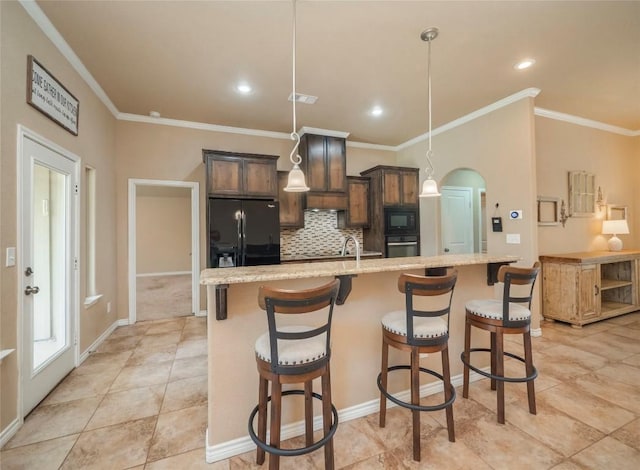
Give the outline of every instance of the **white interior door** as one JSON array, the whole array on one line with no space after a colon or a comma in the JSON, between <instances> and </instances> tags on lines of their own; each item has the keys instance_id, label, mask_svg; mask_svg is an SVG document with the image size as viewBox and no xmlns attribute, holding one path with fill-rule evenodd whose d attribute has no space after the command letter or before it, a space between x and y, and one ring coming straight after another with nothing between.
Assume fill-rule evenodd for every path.
<instances>
[{"instance_id":1,"label":"white interior door","mask_svg":"<svg viewBox=\"0 0 640 470\"><path fill-rule=\"evenodd\" d=\"M442 240L442 248L445 254L451 254L474 253L473 217L472 198L472 189L463 187L443 187L441 191L441 218Z\"/></svg>"},{"instance_id":2,"label":"white interior door","mask_svg":"<svg viewBox=\"0 0 640 470\"><path fill-rule=\"evenodd\" d=\"M76 246L77 162L23 134L21 158L21 226L22 312L23 337L21 358L22 396L22 411L24 416L36 406L75 366L76 350L75 324L76 320L76 305L75 299Z\"/></svg>"}]
</instances>

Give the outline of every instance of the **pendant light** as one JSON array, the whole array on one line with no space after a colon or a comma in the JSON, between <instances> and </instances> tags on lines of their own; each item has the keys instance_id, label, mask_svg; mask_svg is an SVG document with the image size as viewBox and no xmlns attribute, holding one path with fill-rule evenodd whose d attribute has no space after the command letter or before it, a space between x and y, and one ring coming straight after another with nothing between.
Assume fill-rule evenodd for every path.
<instances>
[{"instance_id":1,"label":"pendant light","mask_svg":"<svg viewBox=\"0 0 640 470\"><path fill-rule=\"evenodd\" d=\"M438 190L437 184L433 177L434 170L431 159L433 155L432 146L432 118L431 105L432 101L431 96L431 43L438 35L438 28L432 27L422 31L420 38L428 43L428 61L427 65L428 85L428 126L429 130L428 135L428 149L426 155L427 164L426 173L427 179L423 182L422 189L419 197L436 197L441 195Z\"/></svg>"},{"instance_id":2,"label":"pendant light","mask_svg":"<svg viewBox=\"0 0 640 470\"><path fill-rule=\"evenodd\" d=\"M293 126L291 135L291 139L296 142L290 154L290 160L293 165L293 167L289 173L288 178L287 185L283 190L289 192L305 192L310 190L306 183L304 174L298 165L302 162L302 157L298 154L298 150L300 143L300 137L296 130L296 0L293 0L293 35L292 84L293 122Z\"/></svg>"}]
</instances>

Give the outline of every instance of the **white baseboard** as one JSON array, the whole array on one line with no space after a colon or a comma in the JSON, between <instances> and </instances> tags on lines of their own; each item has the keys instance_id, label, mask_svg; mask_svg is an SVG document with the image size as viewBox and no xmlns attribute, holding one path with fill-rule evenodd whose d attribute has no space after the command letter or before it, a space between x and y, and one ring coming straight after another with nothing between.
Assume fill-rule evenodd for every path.
<instances>
[{"instance_id":1,"label":"white baseboard","mask_svg":"<svg viewBox=\"0 0 640 470\"><path fill-rule=\"evenodd\" d=\"M532 337L541 337L542 335L542 329L540 328L530 329L530 333Z\"/></svg>"},{"instance_id":2,"label":"white baseboard","mask_svg":"<svg viewBox=\"0 0 640 470\"><path fill-rule=\"evenodd\" d=\"M144 273L136 274L137 279L138 278L147 277L154 277L173 276L186 275L190 275L193 273L190 271L177 271L173 272L164 272Z\"/></svg>"},{"instance_id":3,"label":"white baseboard","mask_svg":"<svg viewBox=\"0 0 640 470\"><path fill-rule=\"evenodd\" d=\"M219 444L209 446L208 441L208 428L205 435L206 462L211 463L230 458L256 449L256 446L249 436L239 438ZM379 398L347 408L338 411L339 422L345 422L379 412ZM281 439L284 440L303 435L305 431L304 420L283 426L281 432ZM440 381L420 387L420 396L425 397L442 391L443 386ZM410 401L410 389L393 395L404 401ZM452 376L452 383L455 387L463 385L463 375ZM470 383L483 379L482 375L470 371ZM322 418L318 415L314 420L314 430L322 429ZM387 408L398 406L391 401L387 401ZM488 372L490 367L481 369Z\"/></svg>"},{"instance_id":4,"label":"white baseboard","mask_svg":"<svg viewBox=\"0 0 640 470\"><path fill-rule=\"evenodd\" d=\"M21 427L22 423L20 419L16 418L4 429L0 433L0 448L4 447L5 444L16 434L20 427Z\"/></svg>"},{"instance_id":5,"label":"white baseboard","mask_svg":"<svg viewBox=\"0 0 640 470\"><path fill-rule=\"evenodd\" d=\"M207 310L201 310L194 315L197 317L206 317L207 315Z\"/></svg>"},{"instance_id":6,"label":"white baseboard","mask_svg":"<svg viewBox=\"0 0 640 470\"><path fill-rule=\"evenodd\" d=\"M128 320L117 320L108 328L80 355L79 362L78 366L84 362L88 358L90 354L98 349L98 348L115 329L120 326L128 325Z\"/></svg>"}]
</instances>

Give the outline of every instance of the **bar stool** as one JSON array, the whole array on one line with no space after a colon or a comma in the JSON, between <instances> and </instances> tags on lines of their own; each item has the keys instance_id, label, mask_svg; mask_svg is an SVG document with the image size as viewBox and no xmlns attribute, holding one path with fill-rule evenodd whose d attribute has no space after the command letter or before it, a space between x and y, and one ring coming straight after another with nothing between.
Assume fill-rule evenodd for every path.
<instances>
[{"instance_id":1,"label":"bar stool","mask_svg":"<svg viewBox=\"0 0 640 470\"><path fill-rule=\"evenodd\" d=\"M504 283L502 300L487 299L470 301L466 304L465 339L464 352L461 353L461 359L464 365L463 384L463 397L468 399L469 385L469 369L491 379L491 390L497 390L497 419L500 424L505 424L504 395L504 382L527 382L527 387L529 410L531 414L536 414L534 380L538 374L533 364L530 332L531 314L530 310L534 286L541 265L537 261L532 268L520 268L503 265L498 271L498 281ZM503 338L505 334L523 334L524 344L524 358L504 350ZM491 348L470 348L471 326L490 331ZM504 355L525 363L526 377L504 377ZM490 373L471 365L471 352L490 352L491 368ZM513 285L523 286L530 285L527 296L513 296L511 289Z\"/></svg>"},{"instance_id":2,"label":"bar stool","mask_svg":"<svg viewBox=\"0 0 640 470\"><path fill-rule=\"evenodd\" d=\"M446 409L446 415L449 441L455 442L453 415L453 405L456 395L450 376L448 348L450 307L458 272L454 271L447 275L441 276L423 276L408 274L401 274L398 280L398 290L405 295L406 309L391 312L382 317L382 357L381 372L378 376L377 382L380 393L380 427L385 427L386 415L386 398L400 406L411 410L413 423L413 459L420 462L420 412ZM443 382L444 392L444 402L432 406L420 405L419 393L420 383L419 372L430 374ZM411 370L411 403L401 400L390 393L387 387L388 373L397 370ZM442 375L432 370L419 366L420 354L441 352L442 368ZM410 365L397 365L388 367L389 346L404 351L410 352ZM421 310L414 307L414 296L425 296L434 297L433 302L438 304L437 309L431 310Z\"/></svg>"},{"instance_id":3,"label":"bar stool","mask_svg":"<svg viewBox=\"0 0 640 470\"><path fill-rule=\"evenodd\" d=\"M338 421L337 411L331 400L330 369L330 338L333 309L338 293L340 281L336 279L325 285L311 289L295 291L260 287L258 299L260 307L267 312L268 332L259 337L255 344L256 361L259 374L259 403L252 411L249 418L249 434L257 446L257 464L262 465L265 460L265 452L270 453L269 470L279 469L279 456L299 456L324 447L326 469L334 469L333 444L332 438L337 429ZM304 395L306 446L294 449L280 449L282 395ZM282 315L311 313L326 308L326 316L320 326L280 326L278 321ZM313 408L312 397L321 400L324 436L315 443L313 435ZM312 380L321 377L322 396L312 391ZM304 390L292 390L282 391L282 384L304 384ZM270 439L267 445L267 402L270 402ZM258 428L256 436L253 423L258 414ZM271 382L271 395L267 396L269 382Z\"/></svg>"}]
</instances>

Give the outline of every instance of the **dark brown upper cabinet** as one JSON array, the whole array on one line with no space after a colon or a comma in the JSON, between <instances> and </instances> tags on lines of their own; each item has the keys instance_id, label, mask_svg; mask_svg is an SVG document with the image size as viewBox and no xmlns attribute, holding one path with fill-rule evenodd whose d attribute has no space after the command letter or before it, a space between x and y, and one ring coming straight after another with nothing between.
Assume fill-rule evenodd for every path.
<instances>
[{"instance_id":1,"label":"dark brown upper cabinet","mask_svg":"<svg viewBox=\"0 0 640 470\"><path fill-rule=\"evenodd\" d=\"M287 183L289 173L285 171L277 171L278 183L278 195L280 215L280 224L281 228L287 227L290 228L304 228L304 203L305 193L297 192L287 192L283 190Z\"/></svg>"},{"instance_id":2,"label":"dark brown upper cabinet","mask_svg":"<svg viewBox=\"0 0 640 470\"><path fill-rule=\"evenodd\" d=\"M312 134L303 134L299 149L302 160L301 165L306 177L307 184L310 188L310 192L325 193L343 193L347 192L346 169L346 139L338 137L324 136Z\"/></svg>"},{"instance_id":3,"label":"dark brown upper cabinet","mask_svg":"<svg viewBox=\"0 0 640 470\"><path fill-rule=\"evenodd\" d=\"M206 165L207 185L207 192L210 196L223 197L267 198L274 199L278 197L277 178L277 162L278 156L238 153L209 150L203 149L203 159Z\"/></svg>"},{"instance_id":4,"label":"dark brown upper cabinet","mask_svg":"<svg viewBox=\"0 0 640 470\"><path fill-rule=\"evenodd\" d=\"M338 213L338 228L365 228L369 226L370 222L369 197L369 192L370 180L366 177L347 176L348 194L347 210Z\"/></svg>"},{"instance_id":5,"label":"dark brown upper cabinet","mask_svg":"<svg viewBox=\"0 0 640 470\"><path fill-rule=\"evenodd\" d=\"M380 203L383 207L394 206L418 206L419 169L415 168L398 167L390 166L377 166L360 173L361 175L371 177L371 191L378 193L374 199Z\"/></svg>"}]
</instances>

